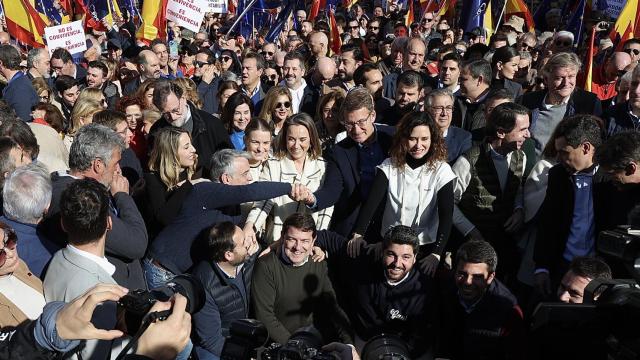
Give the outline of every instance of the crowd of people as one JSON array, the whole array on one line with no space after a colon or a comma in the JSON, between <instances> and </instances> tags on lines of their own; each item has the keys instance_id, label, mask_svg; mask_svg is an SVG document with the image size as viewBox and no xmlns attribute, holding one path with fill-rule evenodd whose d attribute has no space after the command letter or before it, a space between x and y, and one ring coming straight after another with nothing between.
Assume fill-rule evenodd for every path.
<instances>
[{"instance_id":1,"label":"crowd of people","mask_svg":"<svg viewBox=\"0 0 640 360\"><path fill-rule=\"evenodd\" d=\"M169 38L145 43L135 39L137 20L127 17L104 23L108 31L87 30L87 52L71 55L66 49L23 48L10 33L0 32L0 73L4 79L0 109L0 185L2 192L0 227L0 326L22 342L7 359L24 353L35 359L57 350L79 359L115 358L132 338L118 330L116 301L130 290L159 288L180 274L189 274L203 283L206 297L202 309L187 315L181 295L153 309L173 308L173 316L155 324L138 340L137 355L157 359L220 359L234 321L255 318L268 330L269 341L284 344L297 329L313 325L327 343L347 344L346 358L366 358L368 342L383 334L400 338L411 359L503 359L552 358L563 351L591 358L606 356L604 341L562 349L539 346L541 336L529 328L539 302L584 303L603 295L584 292L591 280L632 277L625 263L598 250L599 232L640 223L640 132L640 38L613 45L606 32L610 18L596 10L585 20L582 39L564 29L556 8L547 13L546 24L528 33L523 19L513 15L490 34L482 27L466 32L456 27L456 21L426 11L407 27L401 7L361 1L349 9L337 8L334 30L323 13L310 20L306 9L299 9L274 42L265 41L266 29L245 40L232 26L235 14L207 14L198 34L168 22ZM592 28L597 46L591 77L584 66ZM0 355L9 336L0 336Z\"/></svg>"}]
</instances>

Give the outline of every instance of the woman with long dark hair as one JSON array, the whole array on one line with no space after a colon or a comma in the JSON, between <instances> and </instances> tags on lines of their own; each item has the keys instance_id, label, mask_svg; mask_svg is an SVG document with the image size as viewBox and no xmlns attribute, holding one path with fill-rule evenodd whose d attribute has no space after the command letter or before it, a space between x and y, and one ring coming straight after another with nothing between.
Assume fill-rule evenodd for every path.
<instances>
[{"instance_id":1,"label":"woman with long dark hair","mask_svg":"<svg viewBox=\"0 0 640 360\"><path fill-rule=\"evenodd\" d=\"M520 54L515 48L508 46L503 46L505 47L498 48L493 55L491 62L493 74L493 79L491 85L492 88L503 88L509 91L514 97L514 99L523 94L522 86L513 80L519 68L520 58Z\"/></svg>"},{"instance_id":2,"label":"woman with long dark hair","mask_svg":"<svg viewBox=\"0 0 640 360\"><path fill-rule=\"evenodd\" d=\"M231 142L236 150L244 150L245 146L244 141L245 130L252 117L253 109L253 104L250 98L242 92L237 92L230 96L224 107L221 120L227 129L230 137Z\"/></svg>"}]
</instances>

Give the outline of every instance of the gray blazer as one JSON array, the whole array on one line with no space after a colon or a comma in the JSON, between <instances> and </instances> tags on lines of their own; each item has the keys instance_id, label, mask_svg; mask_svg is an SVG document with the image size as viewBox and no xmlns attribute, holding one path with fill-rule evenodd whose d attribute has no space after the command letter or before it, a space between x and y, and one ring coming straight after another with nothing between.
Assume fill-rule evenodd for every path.
<instances>
[{"instance_id":1,"label":"gray blazer","mask_svg":"<svg viewBox=\"0 0 640 360\"><path fill-rule=\"evenodd\" d=\"M90 288L99 283L116 284L115 280L101 267L90 259L75 253L67 248L64 248L55 253L51 261L44 280L44 292L46 301L63 301L68 302L83 294ZM86 360L93 359L109 359L114 341L108 341L88 340L81 352L82 359ZM96 308L92 321L97 328L108 329L114 329L116 321L116 303L108 302ZM120 352L114 351L114 357ZM77 359L76 354L70 359Z\"/></svg>"}]
</instances>

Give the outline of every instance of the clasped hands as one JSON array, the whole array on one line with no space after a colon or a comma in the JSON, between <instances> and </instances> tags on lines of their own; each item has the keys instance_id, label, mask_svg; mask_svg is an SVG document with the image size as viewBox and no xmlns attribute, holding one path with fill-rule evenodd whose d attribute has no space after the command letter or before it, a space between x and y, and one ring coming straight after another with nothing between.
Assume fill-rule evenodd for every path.
<instances>
[{"instance_id":1,"label":"clasped hands","mask_svg":"<svg viewBox=\"0 0 640 360\"><path fill-rule=\"evenodd\" d=\"M313 205L315 202L315 197L312 191L303 184L292 184L292 188L289 197L293 200L299 202L303 202L307 205Z\"/></svg>"}]
</instances>

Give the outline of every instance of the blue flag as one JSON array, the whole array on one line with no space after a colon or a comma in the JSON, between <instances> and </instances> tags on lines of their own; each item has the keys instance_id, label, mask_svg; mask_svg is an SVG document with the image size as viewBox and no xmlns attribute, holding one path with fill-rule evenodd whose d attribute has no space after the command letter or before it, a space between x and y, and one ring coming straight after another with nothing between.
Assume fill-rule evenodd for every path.
<instances>
[{"instance_id":1,"label":"blue flag","mask_svg":"<svg viewBox=\"0 0 640 360\"><path fill-rule=\"evenodd\" d=\"M539 5L533 16L536 29L546 30L550 31L554 29L547 29L546 17L546 13L551 10L551 0L543 0Z\"/></svg>"},{"instance_id":2,"label":"blue flag","mask_svg":"<svg viewBox=\"0 0 640 360\"><path fill-rule=\"evenodd\" d=\"M284 25L290 16L293 12L295 7L295 1L289 0L286 4L285 8L281 11L277 18L275 22L271 27L269 32L266 37L265 40L269 42L274 42L280 34L283 29Z\"/></svg>"},{"instance_id":3,"label":"blue flag","mask_svg":"<svg viewBox=\"0 0 640 360\"><path fill-rule=\"evenodd\" d=\"M64 8L60 7L60 11L54 7L53 0L37 0L35 3L35 9L40 13L46 16L50 21L54 25L58 25L62 24L62 20L64 13Z\"/></svg>"},{"instance_id":4,"label":"blue flag","mask_svg":"<svg viewBox=\"0 0 640 360\"><path fill-rule=\"evenodd\" d=\"M579 45L584 26L583 20L586 4L586 0L581 0L578 5L573 14L570 18L566 26L566 30L573 33L574 37L574 45Z\"/></svg>"},{"instance_id":5,"label":"blue flag","mask_svg":"<svg viewBox=\"0 0 640 360\"><path fill-rule=\"evenodd\" d=\"M487 8L490 0L468 0L463 2L459 25L465 32L469 32L473 29L477 27L484 27L484 15Z\"/></svg>"}]
</instances>

